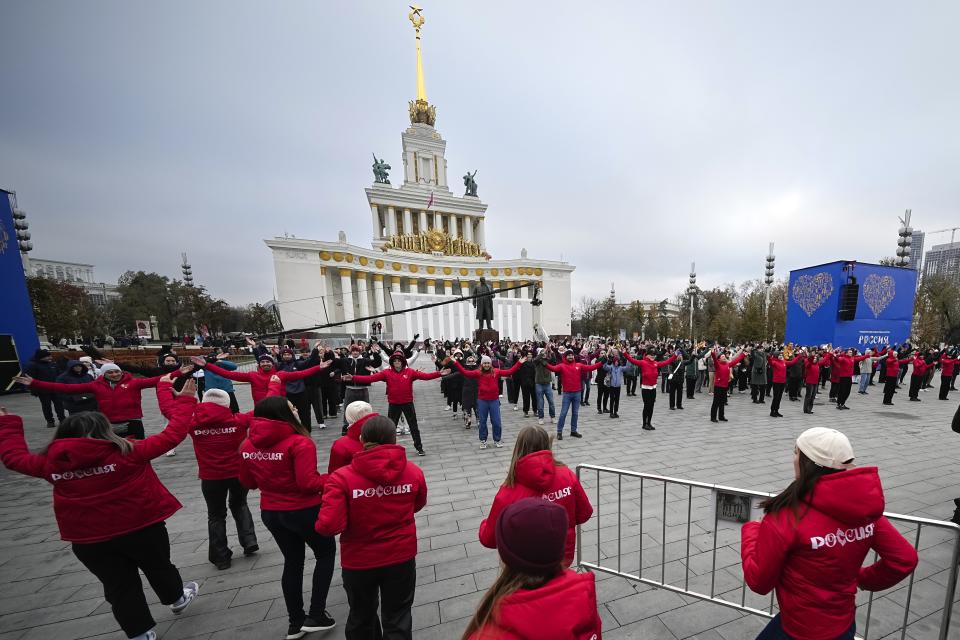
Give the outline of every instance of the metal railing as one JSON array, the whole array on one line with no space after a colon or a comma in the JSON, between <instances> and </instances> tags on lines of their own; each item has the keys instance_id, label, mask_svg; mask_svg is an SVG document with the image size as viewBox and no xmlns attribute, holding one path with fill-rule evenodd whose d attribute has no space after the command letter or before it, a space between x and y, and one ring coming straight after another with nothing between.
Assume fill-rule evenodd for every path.
<instances>
[{"instance_id":1,"label":"metal railing","mask_svg":"<svg viewBox=\"0 0 960 640\"><path fill-rule=\"evenodd\" d=\"M577 526L577 566L583 569L605 573L770 619L778 612L773 592L763 597L748 590L740 563L740 524L728 524L722 516L717 496L743 496L756 516L756 500L773 494L588 464L578 464L575 473L594 503L594 515L588 522ZM921 562L906 580L883 592L860 592L857 597L857 630L860 638L906 637L910 627L911 638L934 637L944 640L948 638L960 560L960 527L954 523L892 513L884 514L916 548ZM915 591L922 584L921 603L912 609ZM943 591L943 599L931 596L931 592ZM585 547L590 553L591 560L585 559Z\"/></svg>"}]
</instances>

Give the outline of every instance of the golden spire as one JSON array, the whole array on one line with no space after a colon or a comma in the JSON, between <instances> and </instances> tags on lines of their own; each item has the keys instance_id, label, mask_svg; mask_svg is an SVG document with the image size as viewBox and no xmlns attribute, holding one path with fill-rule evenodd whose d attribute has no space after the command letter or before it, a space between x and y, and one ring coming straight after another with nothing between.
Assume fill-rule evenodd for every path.
<instances>
[{"instance_id":1,"label":"golden spire","mask_svg":"<svg viewBox=\"0 0 960 640\"><path fill-rule=\"evenodd\" d=\"M422 8L416 5L410 5L411 12L407 15L414 28L416 36L417 84L417 98L409 103L409 111L411 123L421 123L433 126L436 118L435 108L428 103L425 87L421 48L421 29L425 21L422 12Z\"/></svg>"}]
</instances>

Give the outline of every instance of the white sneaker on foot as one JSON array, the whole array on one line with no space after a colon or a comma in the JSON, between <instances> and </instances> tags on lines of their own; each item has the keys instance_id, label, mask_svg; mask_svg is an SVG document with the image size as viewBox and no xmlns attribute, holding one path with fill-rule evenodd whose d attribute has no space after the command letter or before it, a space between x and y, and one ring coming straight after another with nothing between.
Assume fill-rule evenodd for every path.
<instances>
[{"instance_id":1,"label":"white sneaker on foot","mask_svg":"<svg viewBox=\"0 0 960 640\"><path fill-rule=\"evenodd\" d=\"M195 582L186 582L183 587L183 594L179 600L170 606L171 611L175 614L179 614L183 612L197 596L199 591L199 585Z\"/></svg>"},{"instance_id":2,"label":"white sneaker on foot","mask_svg":"<svg viewBox=\"0 0 960 640\"><path fill-rule=\"evenodd\" d=\"M449 411L451 410L451 406L447 405L444 409L445 411Z\"/></svg>"},{"instance_id":3,"label":"white sneaker on foot","mask_svg":"<svg viewBox=\"0 0 960 640\"><path fill-rule=\"evenodd\" d=\"M503 448L504 445L503 445L502 441L495 441L495 444L496 448Z\"/></svg>"},{"instance_id":4,"label":"white sneaker on foot","mask_svg":"<svg viewBox=\"0 0 960 640\"><path fill-rule=\"evenodd\" d=\"M326 427L325 423L321 422L317 425L318 429L325 429Z\"/></svg>"},{"instance_id":5,"label":"white sneaker on foot","mask_svg":"<svg viewBox=\"0 0 960 640\"><path fill-rule=\"evenodd\" d=\"M543 425L544 423L544 422L543 418L539 418L538 421L538 425Z\"/></svg>"},{"instance_id":6,"label":"white sneaker on foot","mask_svg":"<svg viewBox=\"0 0 960 640\"><path fill-rule=\"evenodd\" d=\"M165 453L165 456L170 457L175 456L176 454L176 450L174 449L172 449Z\"/></svg>"},{"instance_id":7,"label":"white sneaker on foot","mask_svg":"<svg viewBox=\"0 0 960 640\"><path fill-rule=\"evenodd\" d=\"M486 441L481 441L480 444L480 449L485 449L487 448L487 444Z\"/></svg>"},{"instance_id":8,"label":"white sneaker on foot","mask_svg":"<svg viewBox=\"0 0 960 640\"><path fill-rule=\"evenodd\" d=\"M157 640L156 630L151 629L131 639L132 640Z\"/></svg>"}]
</instances>

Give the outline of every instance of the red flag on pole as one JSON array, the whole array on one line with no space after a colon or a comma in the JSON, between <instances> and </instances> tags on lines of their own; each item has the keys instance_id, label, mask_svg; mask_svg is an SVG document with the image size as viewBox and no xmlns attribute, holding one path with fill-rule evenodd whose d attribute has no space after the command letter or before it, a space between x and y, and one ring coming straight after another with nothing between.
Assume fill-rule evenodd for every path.
<instances>
[{"instance_id":1,"label":"red flag on pole","mask_svg":"<svg viewBox=\"0 0 960 640\"><path fill-rule=\"evenodd\" d=\"M426 208L429 209L431 208L434 200L434 192L431 192Z\"/></svg>"}]
</instances>

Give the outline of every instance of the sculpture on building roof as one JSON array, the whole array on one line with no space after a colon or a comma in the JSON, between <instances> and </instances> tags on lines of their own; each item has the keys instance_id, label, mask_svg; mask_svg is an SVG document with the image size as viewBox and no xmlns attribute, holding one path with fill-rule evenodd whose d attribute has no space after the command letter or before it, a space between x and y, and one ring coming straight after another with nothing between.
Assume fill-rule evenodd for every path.
<instances>
[{"instance_id":1,"label":"sculpture on building roof","mask_svg":"<svg viewBox=\"0 0 960 640\"><path fill-rule=\"evenodd\" d=\"M477 184L474 178L478 170L476 170L472 174L468 171L464 176L463 179L465 187L465 196L470 196L477 197Z\"/></svg>"},{"instance_id":2,"label":"sculpture on building roof","mask_svg":"<svg viewBox=\"0 0 960 640\"><path fill-rule=\"evenodd\" d=\"M374 153L373 155L374 162L372 167L375 179L375 183L386 184L391 184L389 179L388 172L392 167L382 159L378 159Z\"/></svg>"}]
</instances>

